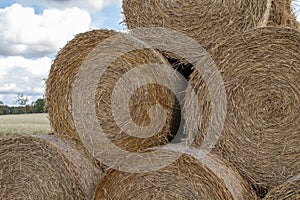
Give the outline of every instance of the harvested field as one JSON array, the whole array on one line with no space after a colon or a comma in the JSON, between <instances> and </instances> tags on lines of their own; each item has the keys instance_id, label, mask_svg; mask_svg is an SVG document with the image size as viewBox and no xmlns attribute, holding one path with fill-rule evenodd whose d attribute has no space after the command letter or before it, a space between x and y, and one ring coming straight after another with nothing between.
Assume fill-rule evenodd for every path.
<instances>
[{"instance_id":1,"label":"harvested field","mask_svg":"<svg viewBox=\"0 0 300 200\"><path fill-rule=\"evenodd\" d=\"M48 118L48 114L44 113L42 114L35 114L13 115L0 115L0 136L15 135L24 135L43 134L47 134L51 131L50 122Z\"/></svg>"}]
</instances>

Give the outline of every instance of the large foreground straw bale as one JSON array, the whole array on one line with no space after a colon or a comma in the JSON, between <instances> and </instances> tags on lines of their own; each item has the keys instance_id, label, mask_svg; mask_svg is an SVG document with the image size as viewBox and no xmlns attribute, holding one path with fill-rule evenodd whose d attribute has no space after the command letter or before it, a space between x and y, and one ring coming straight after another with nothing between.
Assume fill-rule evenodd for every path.
<instances>
[{"instance_id":1,"label":"large foreground straw bale","mask_svg":"<svg viewBox=\"0 0 300 200\"><path fill-rule=\"evenodd\" d=\"M19 136L3 138L0 139L0 199L71 199L90 199L98 182L103 174L101 170L97 169L89 159L87 159L83 151L65 140L60 139L54 136Z\"/></svg>"},{"instance_id":2,"label":"large foreground straw bale","mask_svg":"<svg viewBox=\"0 0 300 200\"><path fill-rule=\"evenodd\" d=\"M138 77L141 84L143 80L151 82L151 84L141 86L135 91L126 85L121 85L123 91L118 93L114 96L115 104L112 103L114 90L119 80L127 73L140 66L152 63L164 64L173 69L158 52L148 48L131 51L120 56L108 66L102 76L95 74L95 78L99 79L98 86L95 92L94 98L89 100L91 104L95 105L98 122L106 136L113 144L125 150L134 151L138 151L150 147L168 142L176 132L180 121L180 111L179 104L174 94L167 88L155 83L160 83L161 73L155 72L135 72L134 77ZM103 42L107 39L116 36L116 32L105 30L94 30L88 32L79 34L62 49L57 56L52 66L49 77L47 81L47 98L50 120L56 133L80 141L81 139L75 127L75 123L72 114L76 108L72 107L72 88L78 74L80 67L95 49L101 50ZM131 123L131 119L138 126L142 127L150 125L163 124L159 131L153 130L154 134L150 137L135 137L126 133L119 125L126 125ZM125 97L128 93L133 93L127 106L130 116L117 125L113 110L113 106L120 106ZM113 47L117 45L121 44L123 49L130 48L136 44L125 41L125 39L119 37L110 43ZM165 122L158 111L150 108L158 104L162 106L167 114ZM104 60L108 57L115 56L119 49L113 48L105 51L106 56L100 59ZM162 79L168 82L177 78L170 73ZM97 149L99 144L94 144L88 135L86 140L90 141L90 149ZM77 95L78 98L84 96L90 88L84 88ZM129 79L126 83L138 83ZM122 117L125 113L119 113L118 116ZM94 59L99 59L99 55L97 54ZM151 116L160 116L157 118L151 118ZM90 64L97 64L98 60ZM147 68L151 71L152 68Z\"/></svg>"},{"instance_id":3,"label":"large foreground straw bale","mask_svg":"<svg viewBox=\"0 0 300 200\"><path fill-rule=\"evenodd\" d=\"M244 177L258 187L268 189L283 183L289 178L300 173L300 91L300 31L284 28L266 27L257 29L232 37L225 41L217 48L212 51L212 57L222 76L227 96L227 110L225 124L219 140L213 150L232 162ZM211 99L205 82L198 71L193 71L185 102L186 132L196 134L195 145L200 146L207 131L208 125L212 117ZM196 92L200 107L197 111L190 99L192 89ZM202 119L200 125L195 128L194 124L200 115ZM209 78L214 81L214 76Z\"/></svg>"},{"instance_id":4,"label":"large foreground straw bale","mask_svg":"<svg viewBox=\"0 0 300 200\"><path fill-rule=\"evenodd\" d=\"M96 191L94 200L110 199L118 200L133 199L178 199L182 200L189 199L212 199L219 200L224 199L228 200L233 199L237 200L239 199L250 200L257 199L247 184L238 173L238 172L227 163L212 155L202 158L197 149L191 149L179 157L179 159L167 166L159 170L145 173L128 173L115 170L109 170L105 177L101 182ZM176 152L166 150L166 154L171 157L175 154L179 153L180 146L176 147ZM151 165L151 163L145 163L145 165Z\"/></svg>"}]
</instances>

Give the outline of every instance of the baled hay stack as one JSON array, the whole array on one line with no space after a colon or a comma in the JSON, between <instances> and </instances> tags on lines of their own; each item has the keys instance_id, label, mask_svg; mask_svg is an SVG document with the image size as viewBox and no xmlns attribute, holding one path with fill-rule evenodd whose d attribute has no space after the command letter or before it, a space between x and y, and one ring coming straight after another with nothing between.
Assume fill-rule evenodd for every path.
<instances>
[{"instance_id":1,"label":"baled hay stack","mask_svg":"<svg viewBox=\"0 0 300 200\"><path fill-rule=\"evenodd\" d=\"M0 199L86 199L90 199L94 192L95 188L98 184L99 180L103 173L95 167L85 156L81 149L77 149L73 144L69 143L54 136L48 136L21 136L2 138L0 140Z\"/></svg>"},{"instance_id":2,"label":"baled hay stack","mask_svg":"<svg viewBox=\"0 0 300 200\"><path fill-rule=\"evenodd\" d=\"M265 200L289 200L287 199L294 200L299 200L300 198L300 177L299 175L293 178L281 185L271 190L268 194L264 199Z\"/></svg>"},{"instance_id":3,"label":"baled hay stack","mask_svg":"<svg viewBox=\"0 0 300 200\"><path fill-rule=\"evenodd\" d=\"M196 0L192 1L186 0L146 0L142 1L138 0L123 0L123 9L125 17L125 24L131 29L142 27L166 27L183 33L195 39L208 51L217 44L219 39L223 39L234 34L260 26L273 25L296 27L297 22L291 11L291 0L227 0L223 1L217 0Z\"/></svg>"},{"instance_id":4,"label":"baled hay stack","mask_svg":"<svg viewBox=\"0 0 300 200\"><path fill-rule=\"evenodd\" d=\"M213 51L211 55L222 76L227 96L227 110L224 128L218 141L213 150L222 155L233 163L240 172L245 177L257 187L268 189L284 182L292 176L300 173L300 100L300 32L292 29L264 27L256 29L230 38ZM192 75L186 98L184 110L186 123L185 128L187 133L196 133L195 145L200 146L207 131L208 125L212 117L211 99L206 85L199 72L195 70ZM194 112L195 108L190 100L193 88L197 95L199 103L199 110ZM193 126L200 115L203 119L197 129ZM214 81L214 76L209 78Z\"/></svg>"},{"instance_id":5,"label":"baled hay stack","mask_svg":"<svg viewBox=\"0 0 300 200\"><path fill-rule=\"evenodd\" d=\"M91 104L95 104L98 121L107 138L115 145L125 150L134 151L138 151L150 147L166 143L176 132L179 125L180 117L180 111L179 104L176 97L168 88L155 84L158 80L153 80L153 77L162 77L158 74L149 72L141 73L136 72L135 76L142 80L150 80L154 83L139 87L136 91L131 91L131 88L125 85L121 93L117 93L117 101L123 102L126 93L133 93L127 106L130 113L131 119L126 119L121 123L124 125L128 124L131 120L138 126L142 127L152 124L159 124L164 123L160 131L150 137L135 137L128 134L119 127L115 120L112 108L112 94L119 80L128 72L142 65L153 63L169 65L160 54L151 49L144 49L129 52L117 58L111 65L107 67L101 77L96 74L95 77L99 79L98 86L95 92L95 98L90 100ZM47 81L47 98L50 120L56 133L78 140L82 139L75 128L74 120L72 114L73 109L72 104L72 87L81 65L89 55L93 49L97 47L97 51L102 48L103 41L116 35L116 32L105 30L95 30L79 34L62 49L57 56L52 66L49 77ZM149 113L150 107L159 104L165 109L167 116L165 122L160 118L151 118ZM109 44L116 46L118 45L124 48L132 48L135 44L131 42L127 42L125 38L118 37L117 41L113 41ZM95 59L99 58L104 60L108 57L114 56L118 51L118 47L114 49L109 49L108 52L103 52L105 56L97 55ZM87 140L92 142L89 150L98 148L88 136ZM177 79L170 74L162 79L166 80L164 81ZM89 88L84 88L78 96L84 95ZM118 102L115 106L121 106ZM126 80L129 82L135 82L131 80Z\"/></svg>"},{"instance_id":6,"label":"baled hay stack","mask_svg":"<svg viewBox=\"0 0 300 200\"><path fill-rule=\"evenodd\" d=\"M94 197L95 200L105 199L109 200L142 199L178 199L182 200L189 199L204 199L227 200L238 199L251 200L256 199L256 197L242 177L238 173L237 171L225 162L221 161L218 157L211 155L203 158L203 155L198 154L198 150L194 149L184 153L176 151L181 148L180 145L175 152L166 149L165 159L168 159L168 155L171 157L178 153L182 154L179 159L171 163L167 166L156 171L141 173L130 173L114 170L109 170L104 178L100 183ZM152 163L144 163L148 165Z\"/></svg>"}]
</instances>

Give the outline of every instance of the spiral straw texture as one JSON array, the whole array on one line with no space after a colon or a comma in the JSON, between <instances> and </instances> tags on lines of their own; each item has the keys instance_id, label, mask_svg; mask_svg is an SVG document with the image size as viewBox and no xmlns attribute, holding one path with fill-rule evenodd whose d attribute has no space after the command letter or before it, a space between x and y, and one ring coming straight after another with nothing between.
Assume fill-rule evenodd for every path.
<instances>
[{"instance_id":1,"label":"spiral straw texture","mask_svg":"<svg viewBox=\"0 0 300 200\"><path fill-rule=\"evenodd\" d=\"M125 23L129 29L134 29L140 27L163 27L172 29L188 35L196 40L208 51L216 45L219 41L232 35L238 33L260 26L277 26L298 27L299 25L291 11L291 0L227 0L223 1L215 0L197 0L193 1L185 0L146 0L142 1L138 0L123 0L123 9L125 17ZM170 56L168 53L164 52L165 54Z\"/></svg>"},{"instance_id":2,"label":"spiral straw texture","mask_svg":"<svg viewBox=\"0 0 300 200\"><path fill-rule=\"evenodd\" d=\"M121 85L121 92L114 94L118 81L131 71L139 66L154 63L164 64L173 69L164 59L160 54L151 49L138 49L119 56L109 67L108 65L101 77L96 76L99 80L98 86L95 92L94 99L88 100L95 105L98 121L107 138L115 145L125 150L132 151L140 151L146 148L166 143L171 139L176 132L178 128L180 120L180 110L179 103L171 91L165 87L154 83L159 83L155 78L158 74L147 72L142 72L135 71L134 77L138 77L140 81L151 79L151 74L155 74L151 84L144 85L134 91L127 106L130 113L130 117L123 119L120 123L116 123L116 113L113 112L113 106L119 107L125 98L125 94L132 93L132 89L126 85ZM56 133L72 138L78 141L81 139L76 129L72 115L72 87L81 65L89 55L96 47L101 49L101 42L117 34L113 31L101 30L94 30L85 33L79 34L62 49L57 56L52 66L50 74L47 83L47 98L50 120ZM131 120L141 128L150 124L159 124L164 123L162 128L156 133L150 137L137 137L128 134L119 126L129 124ZM159 111L151 108L155 105L161 105L167 114L165 122L160 118L151 118L151 114L156 113L155 116L159 116ZM131 48L134 43L128 43L120 39L116 41L112 41L112 44L123 44L123 48ZM163 80L172 80L177 79L169 73L169 76L165 76ZM119 49L109 49L110 56L114 56ZM85 90L90 90L90 88L84 88L79 95L85 95ZM125 113L119 113L118 116L122 117ZM122 105L118 110L123 109ZM129 78L126 83L130 82ZM98 62L94 60L92 63ZM114 100L114 105L111 100Z\"/></svg>"},{"instance_id":3,"label":"spiral straw texture","mask_svg":"<svg viewBox=\"0 0 300 200\"><path fill-rule=\"evenodd\" d=\"M300 145L299 141L300 131L300 31L284 28L266 27L249 31L232 37L225 41L212 51L212 56L223 77L227 96L227 111L225 125L218 142L213 151L223 156L234 164L241 174L254 185L260 187L268 189L284 182L289 178L300 173ZM197 133L194 145L199 146L203 141L211 116L211 105L210 95L206 85L199 73L195 71L192 75L185 102L185 117L186 121L185 132L190 133ZM197 94L201 110L195 110L189 100L193 89ZM196 121L200 114L202 118L199 127L193 128Z\"/></svg>"},{"instance_id":4,"label":"spiral straw texture","mask_svg":"<svg viewBox=\"0 0 300 200\"><path fill-rule=\"evenodd\" d=\"M46 98L50 121L54 131L61 135L80 140L79 136L76 133L75 128L72 117L72 107L71 90L72 84L75 80L75 76L80 66L84 60L96 45L103 40L104 40L115 34L113 31L92 31L80 34L79 34L65 46L60 50L53 63L51 67L51 70L46 82Z\"/></svg>"},{"instance_id":5,"label":"spiral straw texture","mask_svg":"<svg viewBox=\"0 0 300 200\"><path fill-rule=\"evenodd\" d=\"M293 179L293 178L279 186L271 190L264 199L265 200L289 200L287 199L295 200L299 200L300 198L300 179L299 175Z\"/></svg>"},{"instance_id":6,"label":"spiral straw texture","mask_svg":"<svg viewBox=\"0 0 300 200\"><path fill-rule=\"evenodd\" d=\"M94 200L103 199L113 199L117 200L124 199L214 199L218 200L225 199L257 199L247 184L238 173L237 171L225 162L221 161L218 157L211 155L202 159L197 154L197 150L192 150L194 151L185 153L175 162L157 171L146 173L128 173L115 170L110 170L102 180L95 194ZM166 150L166 155L171 155L178 152ZM180 146L175 148L179 150Z\"/></svg>"},{"instance_id":7,"label":"spiral straw texture","mask_svg":"<svg viewBox=\"0 0 300 200\"><path fill-rule=\"evenodd\" d=\"M0 198L3 199L84 199L90 199L94 192L95 187L103 174L86 157L81 149L66 141L53 136L20 136L0 138Z\"/></svg>"}]
</instances>

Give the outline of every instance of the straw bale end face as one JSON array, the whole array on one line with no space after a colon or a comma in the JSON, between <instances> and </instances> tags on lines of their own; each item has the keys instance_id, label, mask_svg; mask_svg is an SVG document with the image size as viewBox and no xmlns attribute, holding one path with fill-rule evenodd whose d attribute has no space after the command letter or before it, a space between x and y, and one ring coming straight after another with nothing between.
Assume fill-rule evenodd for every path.
<instances>
[{"instance_id":1,"label":"straw bale end face","mask_svg":"<svg viewBox=\"0 0 300 200\"><path fill-rule=\"evenodd\" d=\"M99 179L101 175L83 155L64 141L51 136L18 136L14 137L0 138L0 199L85 199L89 199L96 183L94 181ZM84 166L84 171L78 166Z\"/></svg>"},{"instance_id":2,"label":"straw bale end face","mask_svg":"<svg viewBox=\"0 0 300 200\"><path fill-rule=\"evenodd\" d=\"M269 189L284 182L289 178L300 173L300 144L299 140L300 132L300 32L289 28L267 27L252 30L232 37L220 44L211 54L223 78L227 97L227 113L223 131L213 151L230 160L245 178L252 184L261 188ZM191 84L188 88L185 109L186 128L187 132L197 132L197 137L194 145L201 145L209 123L211 119L211 102L210 95L200 73L196 71L191 75ZM201 125L195 130L191 129L194 119L190 117L189 112L194 109L189 101L190 90L194 90L197 94L199 103L202 105L199 110L202 117Z\"/></svg>"},{"instance_id":3,"label":"straw bale end face","mask_svg":"<svg viewBox=\"0 0 300 200\"><path fill-rule=\"evenodd\" d=\"M47 81L47 98L50 120L54 129L57 134L73 139L79 142L84 139L75 128L75 122L72 114L75 108L73 108L72 90L78 75L81 66L90 58L93 64L114 56L118 55L116 59L106 67L104 72L98 76L96 72L88 73L87 76L94 75L94 78L97 82L93 97L87 101L95 104L95 106L98 123L108 139L115 145L125 150L137 152L156 145L164 144L171 140L176 133L180 122L180 116L181 112L179 102L173 92L166 86L160 84L162 81L170 83L175 86L178 79L178 91L182 86L178 78L174 75L172 66L167 62L161 54L150 48L142 47L124 36L113 31L99 30L95 30L84 33L78 35L65 46L59 53L52 66L50 75ZM128 124L142 128L164 123L162 127L150 137L136 137L127 133L124 129L120 128L120 124L126 126ZM158 65L163 65L173 71L163 77L162 73L154 70L148 65L154 63ZM162 117L156 109L153 109L154 106L159 106L165 110L166 118ZM84 88L75 96L81 98L91 88ZM129 108L125 111L130 113L129 117L126 112L117 114L114 111L122 110L123 107ZM136 49L120 55L120 49L132 49ZM120 107L127 99L127 94L132 94L128 103ZM138 88L132 90L134 84L140 84ZM80 77L88 81L92 78L82 76ZM91 148L97 149L96 144L90 144ZM117 87L122 89L121 92L115 92ZM144 71L141 71L141 66L147 66ZM120 81L126 82L126 84L118 85ZM130 73L133 78L126 78ZM117 122L116 117L123 118Z\"/></svg>"},{"instance_id":4,"label":"straw bale end face","mask_svg":"<svg viewBox=\"0 0 300 200\"><path fill-rule=\"evenodd\" d=\"M115 34L117 34L113 31L107 30L98 31L94 30L85 33L81 33L77 35L65 46L60 50L53 63L48 77L46 83L46 98L50 121L55 133L58 133L59 135L73 139L79 142L80 140L79 136L76 134L75 124L74 126L72 115L72 87L77 73L80 67L84 60L89 54L97 45L97 44Z\"/></svg>"},{"instance_id":5,"label":"straw bale end face","mask_svg":"<svg viewBox=\"0 0 300 200\"><path fill-rule=\"evenodd\" d=\"M180 123L181 109L178 100L172 91L168 88L159 84L160 80L155 78L151 75L143 74L134 72L134 76L139 78L141 82L145 80L151 82L151 84L142 85L136 90L133 93L126 84L122 89L122 93L118 93L117 96L112 97L113 91L118 81L127 73L139 67L150 63L163 64L167 63L162 57L158 57L156 52L150 49L144 49L131 52L122 56L109 67L107 68L106 72L101 78L98 85L97 92L95 97L96 101L97 116L103 130L107 137L116 145L125 150L136 152L158 145L167 144L176 134ZM130 113L130 119L126 119L120 124L126 124L131 120L142 129L145 127L145 132L146 132L150 124L164 124L162 128L154 135L141 138L130 135L117 125L113 111L113 104L109 103L112 98L117 99L120 103L125 101L125 97L124 93L132 93L128 105L128 109ZM157 118L151 117L151 108L159 104L167 113L166 120L161 116L157 116ZM164 80L176 79L175 77L169 76L165 76ZM125 82L130 82L135 85L129 77ZM156 73L155 77L160 77L160 75ZM121 116L126 113L120 113ZM155 132L154 128L152 131Z\"/></svg>"}]
</instances>

